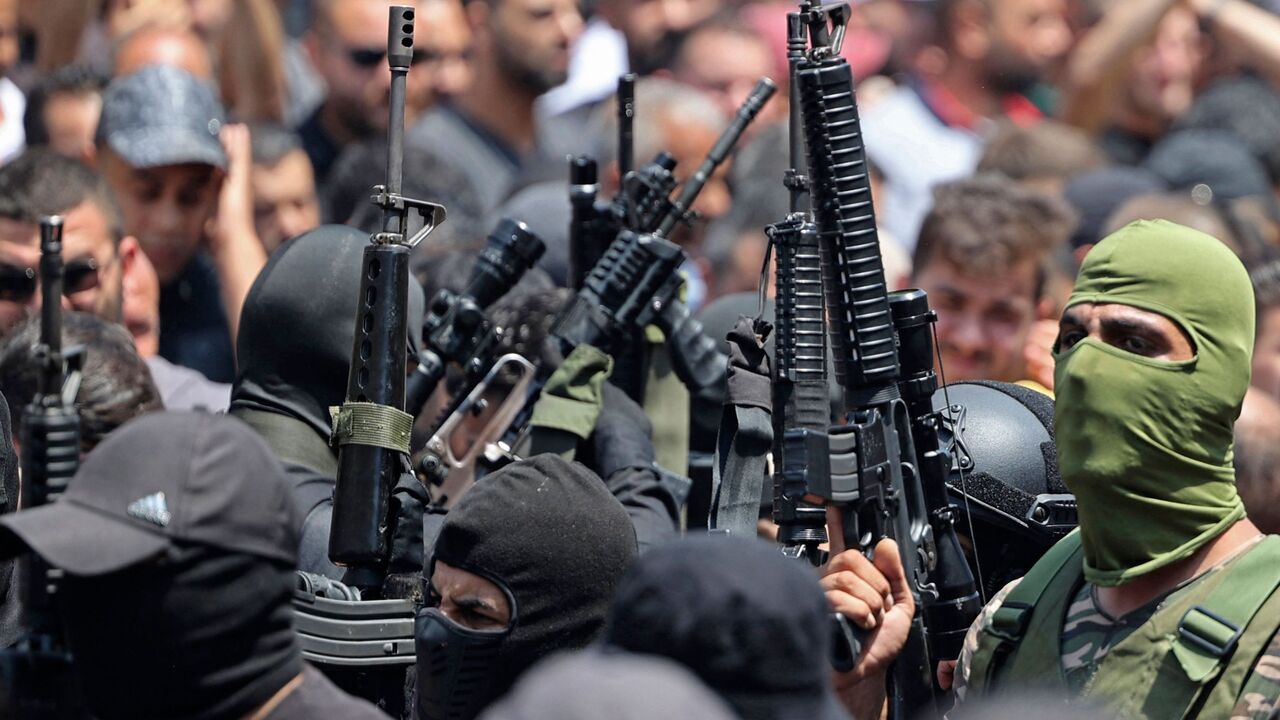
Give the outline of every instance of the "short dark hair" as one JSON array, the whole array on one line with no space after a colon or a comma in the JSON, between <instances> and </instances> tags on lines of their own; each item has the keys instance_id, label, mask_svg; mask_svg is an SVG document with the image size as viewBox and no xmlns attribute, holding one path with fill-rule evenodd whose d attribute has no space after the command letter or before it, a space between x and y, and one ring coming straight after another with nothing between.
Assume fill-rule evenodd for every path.
<instances>
[{"instance_id":1,"label":"short dark hair","mask_svg":"<svg viewBox=\"0 0 1280 720\"><path fill-rule=\"evenodd\" d=\"M63 315L63 347L79 345L85 348L82 381L75 400L81 419L81 449L87 453L120 425L142 414L163 409L159 392L144 361L137 353L132 339L122 326L104 321L90 314L71 312ZM33 350L40 335L40 317L32 316L20 323L5 339L0 347L0 390L10 404L14 428L19 427L26 407L33 399L38 386Z\"/></svg>"},{"instance_id":2,"label":"short dark hair","mask_svg":"<svg viewBox=\"0 0 1280 720\"><path fill-rule=\"evenodd\" d=\"M1066 243L1074 227L1076 215L1062 200L1021 186L999 175L981 175L941 185L934 192L934 204L924 219L913 257L913 270L917 275L939 257L960 270L1003 273L1026 261L1032 261L1037 269L1036 294L1041 292L1047 262L1055 248Z\"/></svg>"},{"instance_id":3,"label":"short dark hair","mask_svg":"<svg viewBox=\"0 0 1280 720\"><path fill-rule=\"evenodd\" d=\"M483 219L484 214L479 197L468 178L428 149L419 147L405 147L403 162L403 194L409 197L432 201L445 206L448 212L447 221L438 228L423 245L466 247L484 237ZM363 140L347 146L334 164L322 189L322 205L328 222L345 223L368 232L381 230L381 211L370 202L372 187L386 182L387 166L386 138L382 137ZM411 216L410 231L414 230L416 222Z\"/></svg>"},{"instance_id":4,"label":"short dark hair","mask_svg":"<svg viewBox=\"0 0 1280 720\"><path fill-rule=\"evenodd\" d=\"M104 178L81 162L42 148L33 148L27 150L14 160L0 168L0 218L37 223L42 216L66 213L86 201L92 201L105 216L113 239L118 243L123 236L123 223L118 206L110 189Z\"/></svg>"},{"instance_id":5,"label":"short dark hair","mask_svg":"<svg viewBox=\"0 0 1280 720\"><path fill-rule=\"evenodd\" d=\"M27 103L23 119L26 146L31 147L46 145L50 140L44 118L44 109L50 97L59 94L82 95L101 94L105 88L109 79L106 75L86 65L73 64L57 68L41 79L32 87L26 98Z\"/></svg>"},{"instance_id":6,"label":"short dark hair","mask_svg":"<svg viewBox=\"0 0 1280 720\"><path fill-rule=\"evenodd\" d=\"M1045 178L1066 179L1080 173L1101 168L1106 164L1106 159L1100 148L1086 135L1076 128L1054 121L1044 121L1025 127L1006 122L1002 124L984 151L978 165L978 172L998 172L1015 181Z\"/></svg>"},{"instance_id":7,"label":"short dark hair","mask_svg":"<svg viewBox=\"0 0 1280 720\"><path fill-rule=\"evenodd\" d=\"M1280 260L1271 260L1256 267L1250 273L1255 299L1255 303L1259 319L1269 309L1280 307Z\"/></svg>"},{"instance_id":8,"label":"short dark hair","mask_svg":"<svg viewBox=\"0 0 1280 720\"><path fill-rule=\"evenodd\" d=\"M253 164L271 166L276 164L289 154L303 149L299 137L293 132L284 127L274 123L261 122L251 124L249 128L251 141L251 152Z\"/></svg>"}]
</instances>

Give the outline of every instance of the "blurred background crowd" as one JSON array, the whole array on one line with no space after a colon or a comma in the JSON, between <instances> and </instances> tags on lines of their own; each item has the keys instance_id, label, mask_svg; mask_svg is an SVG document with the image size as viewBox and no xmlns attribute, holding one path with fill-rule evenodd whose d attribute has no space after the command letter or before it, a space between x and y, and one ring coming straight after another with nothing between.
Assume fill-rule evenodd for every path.
<instances>
[{"instance_id":1,"label":"blurred background crowd","mask_svg":"<svg viewBox=\"0 0 1280 720\"><path fill-rule=\"evenodd\" d=\"M1280 449L1280 8L1275 0L855 0L843 50L857 77L864 135L873 166L881 243L891 286L925 288L940 316L938 334L946 380L1030 381L1052 391L1052 346L1058 315L1082 258L1101 237L1137 218L1165 218L1208 232L1235 249L1255 278L1258 318L1253 386L1239 430L1238 462L1253 516L1280 512L1280 485L1266 480ZM373 229L380 217L367 198L385 176L389 78L385 55L387 0L0 0L0 331L12 333L39 301L34 285L36 217L53 211L67 215L68 304L125 326L169 407L219 406L235 376L235 332L244 295L270 253L291 237L327 221ZM416 7L418 28L408 91L405 191L448 207L448 221L416 251L415 267L428 292L462 282L462 267L500 216L526 221L549 247L540 264L551 284L567 284L567 155L597 157L604 196L619 187L614 90L620 73L637 73L635 157L642 164L664 149L677 158L676 176L691 172L759 77L787 85L784 0L397 0ZM757 289L766 245L762 227L787 215L787 94L781 91L698 199L699 220L676 236L687 252L688 304L707 315Z\"/></svg>"}]
</instances>

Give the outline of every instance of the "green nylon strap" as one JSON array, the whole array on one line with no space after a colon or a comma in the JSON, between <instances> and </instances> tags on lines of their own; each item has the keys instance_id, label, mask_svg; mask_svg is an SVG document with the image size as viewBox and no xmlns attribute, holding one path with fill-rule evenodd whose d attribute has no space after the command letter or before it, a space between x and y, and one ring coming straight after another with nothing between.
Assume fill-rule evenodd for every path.
<instances>
[{"instance_id":1,"label":"green nylon strap","mask_svg":"<svg viewBox=\"0 0 1280 720\"><path fill-rule=\"evenodd\" d=\"M1016 648L1030 626L1032 611L1048 587L1063 568L1073 561L1078 565L1081 557L1081 545L1078 530L1074 530L1048 550L1045 554L1006 596L1005 600L992 616L991 625L979 634L979 645L970 662L969 687L981 693L992 685L1004 659Z\"/></svg>"},{"instance_id":2,"label":"green nylon strap","mask_svg":"<svg viewBox=\"0 0 1280 720\"><path fill-rule=\"evenodd\" d=\"M1215 572L1171 602L1109 650L1080 696L1118 718L1227 717L1245 680L1277 628L1280 611L1280 571L1280 538L1268 537L1219 572ZM984 631L971 665L970 687L984 694L1035 687L1062 696L1068 692L1061 670L1061 634L1064 612L1081 579L1082 563L1077 552L1069 563L1059 564L1059 571L1047 585L1030 574L1011 592L1005 601L1035 606L1030 621L1015 620L1017 613L1003 620L1003 634L1028 641L1019 642ZM1024 627L1021 635L1012 629L1015 623Z\"/></svg>"},{"instance_id":3,"label":"green nylon strap","mask_svg":"<svg viewBox=\"0 0 1280 720\"><path fill-rule=\"evenodd\" d=\"M1173 644L1173 652L1190 680L1201 681L1216 673L1231 655L1241 635L1259 610L1280 584L1280 536L1268 536L1234 563L1229 578L1214 589L1202 604L1196 605L1186 612L1179 624L1177 636ZM1232 583L1231 578L1241 579Z\"/></svg>"},{"instance_id":4,"label":"green nylon strap","mask_svg":"<svg viewBox=\"0 0 1280 720\"><path fill-rule=\"evenodd\" d=\"M530 422L528 454L553 453L572 461L578 442L591 436L603 405L603 385L612 370L613 362L610 356L597 348L584 344L574 348L547 381L535 406Z\"/></svg>"},{"instance_id":5,"label":"green nylon strap","mask_svg":"<svg viewBox=\"0 0 1280 720\"><path fill-rule=\"evenodd\" d=\"M414 419L412 415L393 407L366 402L348 402L339 407L330 407L333 424L332 443L337 446L353 444L381 447L406 454L409 454L409 440Z\"/></svg>"}]
</instances>

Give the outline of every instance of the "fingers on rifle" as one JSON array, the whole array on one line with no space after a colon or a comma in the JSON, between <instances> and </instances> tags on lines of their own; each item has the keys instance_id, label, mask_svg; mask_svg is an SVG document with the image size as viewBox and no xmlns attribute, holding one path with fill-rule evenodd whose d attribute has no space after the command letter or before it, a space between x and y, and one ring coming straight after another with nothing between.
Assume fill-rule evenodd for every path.
<instances>
[{"instance_id":1,"label":"fingers on rifle","mask_svg":"<svg viewBox=\"0 0 1280 720\"><path fill-rule=\"evenodd\" d=\"M938 663L936 674L939 687L944 690L949 690L953 684L955 671L958 663L956 660L945 660Z\"/></svg>"},{"instance_id":2,"label":"fingers on rifle","mask_svg":"<svg viewBox=\"0 0 1280 720\"><path fill-rule=\"evenodd\" d=\"M865 582L880 596L890 595L892 591L890 581L885 575L873 562L860 552L855 550L843 552L833 558L828 566L828 574L851 573Z\"/></svg>"},{"instance_id":3,"label":"fingers on rifle","mask_svg":"<svg viewBox=\"0 0 1280 720\"><path fill-rule=\"evenodd\" d=\"M846 549L844 544L843 527L843 516L840 508L829 504L826 508L826 519L828 531L829 551L832 556L837 556L843 554Z\"/></svg>"},{"instance_id":4,"label":"fingers on rifle","mask_svg":"<svg viewBox=\"0 0 1280 720\"><path fill-rule=\"evenodd\" d=\"M886 603L886 593L880 592L874 584L852 572L841 572L824 577L821 584L827 591L837 591L857 599L867 606L873 614L878 615L883 613Z\"/></svg>"},{"instance_id":5,"label":"fingers on rifle","mask_svg":"<svg viewBox=\"0 0 1280 720\"><path fill-rule=\"evenodd\" d=\"M828 590L825 594L833 610L847 618L863 629L868 630L874 629L878 623L880 613L874 612L866 602L858 598L838 590Z\"/></svg>"},{"instance_id":6,"label":"fingers on rifle","mask_svg":"<svg viewBox=\"0 0 1280 720\"><path fill-rule=\"evenodd\" d=\"M893 539L885 538L876 545L873 562L876 568L882 573L889 584L892 597L894 602L904 604L914 610L914 604L901 559L897 543Z\"/></svg>"}]
</instances>

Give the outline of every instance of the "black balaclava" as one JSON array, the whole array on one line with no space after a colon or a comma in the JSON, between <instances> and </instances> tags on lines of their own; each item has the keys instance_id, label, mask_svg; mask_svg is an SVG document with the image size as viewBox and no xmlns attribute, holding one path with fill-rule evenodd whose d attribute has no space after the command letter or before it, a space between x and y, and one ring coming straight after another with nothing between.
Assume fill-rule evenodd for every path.
<instances>
[{"instance_id":1,"label":"black balaclava","mask_svg":"<svg viewBox=\"0 0 1280 720\"><path fill-rule=\"evenodd\" d=\"M618 582L637 554L634 531L625 510L593 472L553 455L542 455L506 466L479 481L449 513L435 544L434 559L493 581L510 596L513 620L506 633L480 633L467 630L443 617L436 608L428 608L417 616L418 715L426 720L470 718L508 690L525 669L554 651L586 647L601 631ZM457 647L470 644L476 652L458 652ZM480 687L466 690L473 681Z\"/></svg>"},{"instance_id":2,"label":"black balaclava","mask_svg":"<svg viewBox=\"0 0 1280 720\"><path fill-rule=\"evenodd\" d=\"M89 706L100 719L137 718L208 720L238 720L258 709L303 669L292 621L293 566L205 545L184 544L157 563L147 563L119 572L93 577L66 576L59 593L61 613Z\"/></svg>"},{"instance_id":3,"label":"black balaclava","mask_svg":"<svg viewBox=\"0 0 1280 720\"><path fill-rule=\"evenodd\" d=\"M754 539L705 535L686 538L647 552L621 582L604 638L605 644L635 653L665 656L685 665L728 702L744 720L831 720L847 717L837 703L830 682L830 609L811 567L783 556L776 547Z\"/></svg>"},{"instance_id":4,"label":"black balaclava","mask_svg":"<svg viewBox=\"0 0 1280 720\"><path fill-rule=\"evenodd\" d=\"M232 394L231 408L257 409L289 416L305 422L327 439L331 429L329 407L344 403L353 343L363 250L369 245L368 235L348 226L326 225L300 235L275 252L256 279L245 300L239 328L237 351L239 370ZM418 347L424 310L424 299L420 285L410 277L408 326L411 348Z\"/></svg>"}]
</instances>

